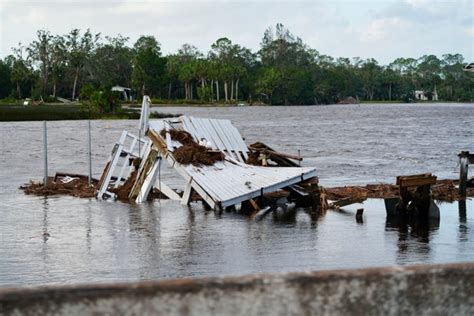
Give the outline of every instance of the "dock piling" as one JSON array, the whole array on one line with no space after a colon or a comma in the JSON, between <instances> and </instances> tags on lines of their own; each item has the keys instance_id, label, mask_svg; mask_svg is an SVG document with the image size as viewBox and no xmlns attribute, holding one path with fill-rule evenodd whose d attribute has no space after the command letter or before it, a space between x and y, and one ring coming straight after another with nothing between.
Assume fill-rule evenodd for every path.
<instances>
[{"instance_id":1,"label":"dock piling","mask_svg":"<svg viewBox=\"0 0 474 316\"><path fill-rule=\"evenodd\" d=\"M470 160L474 158L474 155L469 153L468 151L463 151L457 156L459 156L460 166L460 174L459 189L459 193L462 197L466 197L466 191L468 176L468 167Z\"/></svg>"}]
</instances>

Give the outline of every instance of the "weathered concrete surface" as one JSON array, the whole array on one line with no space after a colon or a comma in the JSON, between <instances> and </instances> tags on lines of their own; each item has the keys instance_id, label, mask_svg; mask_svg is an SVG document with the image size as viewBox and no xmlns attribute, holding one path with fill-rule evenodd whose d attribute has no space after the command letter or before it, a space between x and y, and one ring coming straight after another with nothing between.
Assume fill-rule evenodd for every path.
<instances>
[{"instance_id":1,"label":"weathered concrete surface","mask_svg":"<svg viewBox=\"0 0 474 316\"><path fill-rule=\"evenodd\" d=\"M464 264L438 265L372 269L331 271L200 279L186 279L107 285L93 285L46 287L27 289L0 289L0 315L39 315L43 314L64 315L88 315L93 314L122 315L144 315L157 314L186 315L254 315L258 314L279 315L440 315L474 315L474 263Z\"/></svg>"}]
</instances>

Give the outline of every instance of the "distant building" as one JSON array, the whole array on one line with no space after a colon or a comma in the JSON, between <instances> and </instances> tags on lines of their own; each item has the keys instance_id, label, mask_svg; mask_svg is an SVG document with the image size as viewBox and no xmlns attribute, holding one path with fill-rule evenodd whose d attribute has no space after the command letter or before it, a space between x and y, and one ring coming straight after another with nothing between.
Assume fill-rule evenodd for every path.
<instances>
[{"instance_id":1,"label":"distant building","mask_svg":"<svg viewBox=\"0 0 474 316\"><path fill-rule=\"evenodd\" d=\"M416 100L420 100L424 101L428 100L427 96L425 96L425 94L423 90L415 90L415 98Z\"/></svg>"},{"instance_id":2,"label":"distant building","mask_svg":"<svg viewBox=\"0 0 474 316\"><path fill-rule=\"evenodd\" d=\"M123 96L124 100L128 101L132 101L131 89L129 88L118 86L113 86L111 89L111 91L114 91L121 92Z\"/></svg>"},{"instance_id":3,"label":"distant building","mask_svg":"<svg viewBox=\"0 0 474 316\"><path fill-rule=\"evenodd\" d=\"M434 101L438 101L438 96L436 88L436 86L433 91L430 93L428 93L423 90L415 90L415 99L417 100L426 101L430 100Z\"/></svg>"}]
</instances>

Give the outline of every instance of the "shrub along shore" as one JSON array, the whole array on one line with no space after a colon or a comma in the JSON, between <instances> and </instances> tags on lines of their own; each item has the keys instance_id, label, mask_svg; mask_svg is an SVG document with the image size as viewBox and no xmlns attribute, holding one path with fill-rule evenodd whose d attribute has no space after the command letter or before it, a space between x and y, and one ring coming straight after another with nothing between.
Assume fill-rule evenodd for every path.
<instances>
[{"instance_id":1,"label":"shrub along shore","mask_svg":"<svg viewBox=\"0 0 474 316\"><path fill-rule=\"evenodd\" d=\"M30 105L26 106L13 104L7 105L0 105L0 121L41 121L46 120L50 121L55 120L75 120L98 119L139 119L140 115L139 109L125 108L121 109L115 113L105 113L89 112L88 110L77 104L52 104ZM151 118L173 117L173 114L151 112Z\"/></svg>"}]
</instances>

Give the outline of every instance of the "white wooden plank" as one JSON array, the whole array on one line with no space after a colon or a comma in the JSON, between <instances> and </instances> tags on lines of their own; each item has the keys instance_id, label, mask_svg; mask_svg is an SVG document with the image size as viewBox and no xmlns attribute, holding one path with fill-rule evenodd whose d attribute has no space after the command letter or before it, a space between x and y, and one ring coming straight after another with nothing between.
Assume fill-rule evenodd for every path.
<instances>
[{"instance_id":1,"label":"white wooden plank","mask_svg":"<svg viewBox=\"0 0 474 316\"><path fill-rule=\"evenodd\" d=\"M126 152L126 156L122 159L124 163L122 165L119 172L116 183L115 182L114 188L116 188L118 187L120 183L120 179L122 179L123 175L124 172L126 167L130 167L129 164L130 153L133 152L133 149L137 141L137 138L132 138L132 142L129 148L128 152Z\"/></svg>"},{"instance_id":2,"label":"white wooden plank","mask_svg":"<svg viewBox=\"0 0 474 316\"><path fill-rule=\"evenodd\" d=\"M162 181L161 182L157 181L154 186L155 186L160 192L171 200L179 201L181 200L181 196L180 196L170 187Z\"/></svg>"},{"instance_id":3,"label":"white wooden plank","mask_svg":"<svg viewBox=\"0 0 474 316\"><path fill-rule=\"evenodd\" d=\"M186 181L189 181L190 177L190 176L185 167L177 162L176 161L171 152L165 152L167 153L162 153L164 157L168 162L170 166L174 168ZM205 200L210 207L216 209L217 205L216 201L198 184L193 181L192 185L194 189L199 195L199 196Z\"/></svg>"},{"instance_id":4,"label":"white wooden plank","mask_svg":"<svg viewBox=\"0 0 474 316\"><path fill-rule=\"evenodd\" d=\"M197 132L193 125L190 121L190 118L183 116L182 115L181 120L183 127L183 129L189 133L193 136L195 140L198 140L198 137Z\"/></svg>"},{"instance_id":5,"label":"white wooden plank","mask_svg":"<svg viewBox=\"0 0 474 316\"><path fill-rule=\"evenodd\" d=\"M243 162L241 157L239 156L241 155L236 154L231 142L228 137L227 134L221 124L221 120L216 120L212 123L216 123L213 125L215 129L217 134L221 136L221 138L227 149L230 155L233 159L237 159L238 161Z\"/></svg>"},{"instance_id":6,"label":"white wooden plank","mask_svg":"<svg viewBox=\"0 0 474 316\"><path fill-rule=\"evenodd\" d=\"M228 195L232 196L240 194L238 191L239 187L228 181L232 178L222 173L221 177L217 178L212 175L211 172L216 173L216 171L208 171L207 169L205 173L194 170L190 170L190 173L195 181L202 185L205 190L210 194L220 200L224 196ZM212 184L211 181L215 181Z\"/></svg>"},{"instance_id":7,"label":"white wooden plank","mask_svg":"<svg viewBox=\"0 0 474 316\"><path fill-rule=\"evenodd\" d=\"M204 120L206 127L206 128L211 136L213 143L217 144L216 145L216 148L220 150L221 151L227 150L227 149L219 136L216 132L212 124L211 120L207 119L209 120Z\"/></svg>"},{"instance_id":8,"label":"white wooden plank","mask_svg":"<svg viewBox=\"0 0 474 316\"><path fill-rule=\"evenodd\" d=\"M207 146L215 150L218 149L214 140L212 136L206 127L206 123L201 120L196 118L193 118L192 122L198 131L199 135L198 137L198 141L202 140L200 139L205 137L206 141L210 142L210 146Z\"/></svg>"},{"instance_id":9,"label":"white wooden plank","mask_svg":"<svg viewBox=\"0 0 474 316\"><path fill-rule=\"evenodd\" d=\"M162 159L158 159L154 164L151 169L149 173L147 174L145 179L142 185L138 195L136 199L136 203L141 203L147 200L147 198L152 187L156 180L157 174L159 170L160 166L160 160Z\"/></svg>"},{"instance_id":10,"label":"white wooden plank","mask_svg":"<svg viewBox=\"0 0 474 316\"><path fill-rule=\"evenodd\" d=\"M222 141L217 136L209 121L207 120L199 119L195 118L194 117L193 122L198 125L201 130L205 135L205 138L211 143L211 147L216 150L221 150L222 152L223 146Z\"/></svg>"},{"instance_id":11,"label":"white wooden plank","mask_svg":"<svg viewBox=\"0 0 474 316\"><path fill-rule=\"evenodd\" d=\"M228 137L232 141L234 148L234 150L243 156L243 162L244 160L244 163L248 156L248 149L246 145L243 141L242 137L235 127L232 126L230 122L226 122L222 123L226 126L226 129Z\"/></svg>"},{"instance_id":12,"label":"white wooden plank","mask_svg":"<svg viewBox=\"0 0 474 316\"><path fill-rule=\"evenodd\" d=\"M115 145L113 150L111 154L110 164L103 182L102 182L101 186L97 195L97 198L102 199L104 194L107 193L107 190L112 176L121 154L123 147L123 145L127 135L127 131L125 129L122 133L118 143ZM120 181L120 179L117 180Z\"/></svg>"},{"instance_id":13,"label":"white wooden plank","mask_svg":"<svg viewBox=\"0 0 474 316\"><path fill-rule=\"evenodd\" d=\"M186 185L181 201L181 204L184 205L188 205L190 201L191 197L192 189L192 179L191 177Z\"/></svg>"},{"instance_id":14,"label":"white wooden plank","mask_svg":"<svg viewBox=\"0 0 474 316\"><path fill-rule=\"evenodd\" d=\"M224 143L219 135L216 131L210 119L207 119L206 122L207 127L212 135L212 136L216 143L217 142L219 146L218 147L221 151L225 150L229 153L231 149L226 147Z\"/></svg>"},{"instance_id":15,"label":"white wooden plank","mask_svg":"<svg viewBox=\"0 0 474 316\"><path fill-rule=\"evenodd\" d=\"M142 173L144 167L146 163L146 159L143 159L148 156L151 150L152 145L151 142L146 144L142 151L143 153L141 159L142 157L140 164L137 174L137 178L139 178L141 173Z\"/></svg>"},{"instance_id":16,"label":"white wooden plank","mask_svg":"<svg viewBox=\"0 0 474 316\"><path fill-rule=\"evenodd\" d=\"M166 132L165 136L166 138L167 150L170 152L174 150L172 144L171 137L169 132L169 128L165 123L165 128Z\"/></svg>"},{"instance_id":17,"label":"white wooden plank","mask_svg":"<svg viewBox=\"0 0 474 316\"><path fill-rule=\"evenodd\" d=\"M241 155L242 149L241 151L242 146L241 146L239 141L235 138L234 133L234 129L235 129L228 120L220 120L219 123L220 124L223 131L227 137L227 138L231 144L232 148L232 150L236 156L237 156L239 161L244 162L245 162ZM240 137L240 133L239 136L237 137Z\"/></svg>"},{"instance_id":18,"label":"white wooden plank","mask_svg":"<svg viewBox=\"0 0 474 316\"><path fill-rule=\"evenodd\" d=\"M223 140L223 135L220 135L218 130L216 130L216 126L218 126L217 120L215 119L209 119L210 126L208 127L213 130L213 132L216 136L217 140L218 138L219 150L222 152L228 157L229 157L235 160L235 157L233 156L231 148L228 148L224 141Z\"/></svg>"}]
</instances>

